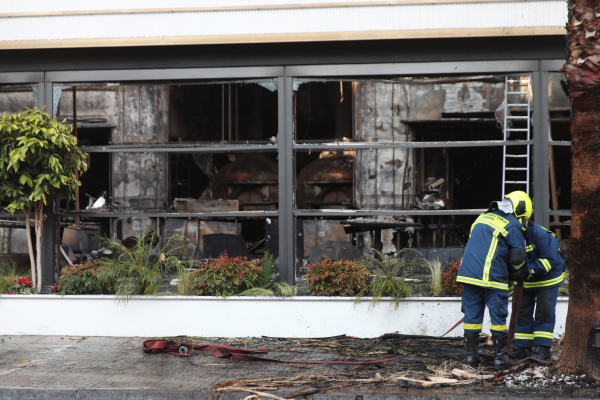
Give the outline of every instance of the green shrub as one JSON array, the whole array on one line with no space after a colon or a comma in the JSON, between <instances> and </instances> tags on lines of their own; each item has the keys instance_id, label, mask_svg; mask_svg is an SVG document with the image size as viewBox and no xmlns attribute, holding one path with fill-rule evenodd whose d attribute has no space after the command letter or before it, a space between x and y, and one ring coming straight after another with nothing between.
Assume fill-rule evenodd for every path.
<instances>
[{"instance_id":1,"label":"green shrub","mask_svg":"<svg viewBox=\"0 0 600 400\"><path fill-rule=\"evenodd\" d=\"M246 290L240 293L235 294L238 296L273 296L274 294L273 290L266 288L259 287L255 287Z\"/></svg>"},{"instance_id":2,"label":"green shrub","mask_svg":"<svg viewBox=\"0 0 600 400\"><path fill-rule=\"evenodd\" d=\"M245 257L229 257L225 251L218 258L206 260L203 267L193 272L193 288L197 295L214 296L221 296L225 297L235 295L257 286L260 281L263 270L259 259L249 260Z\"/></svg>"},{"instance_id":3,"label":"green shrub","mask_svg":"<svg viewBox=\"0 0 600 400\"><path fill-rule=\"evenodd\" d=\"M364 258L358 261L367 267L371 272L373 276L367 287L358 294L356 301L360 302L362 296L371 295L372 297L370 307L374 306L380 301L382 297L392 297L396 309L402 299L413 296L415 284L410 280L415 278L415 273L424 267L420 253L413 249L405 248L398 251L392 258L373 249L375 253L375 258Z\"/></svg>"},{"instance_id":4,"label":"green shrub","mask_svg":"<svg viewBox=\"0 0 600 400\"><path fill-rule=\"evenodd\" d=\"M180 273L183 269L192 267L197 261L180 261L181 256L185 254L185 248L174 245L184 239L179 235L175 235L170 238L161 251L154 253L154 247L158 241L156 234L152 231L146 229L135 239L135 243L132 248L127 248L117 240L105 238L101 238L102 246L112 251L112 258L101 258L97 263L99 267L97 274L100 279L115 282L115 294L120 301L126 301L133 295L157 295L165 286L164 281L169 274Z\"/></svg>"},{"instance_id":5,"label":"green shrub","mask_svg":"<svg viewBox=\"0 0 600 400\"><path fill-rule=\"evenodd\" d=\"M273 256L270 252L266 251L261 261L261 266L262 270L256 286L261 288L265 288L269 287L272 283L273 279L273 265L274 263Z\"/></svg>"},{"instance_id":6,"label":"green shrub","mask_svg":"<svg viewBox=\"0 0 600 400\"><path fill-rule=\"evenodd\" d=\"M297 284L292 286L285 282L280 282L282 283L274 283L274 294L278 296L287 297L296 296L298 292L299 288Z\"/></svg>"},{"instance_id":7,"label":"green shrub","mask_svg":"<svg viewBox=\"0 0 600 400\"><path fill-rule=\"evenodd\" d=\"M298 285L291 286L285 282L280 283L273 283L270 287L254 287L237 294L237 296L278 296L285 297L296 296L298 291Z\"/></svg>"},{"instance_id":8,"label":"green shrub","mask_svg":"<svg viewBox=\"0 0 600 400\"><path fill-rule=\"evenodd\" d=\"M309 294L320 296L354 296L365 288L367 279L369 272L365 267L354 262L345 260L337 261L331 261L331 258L308 265L308 272L304 277L305 281L305 285Z\"/></svg>"},{"instance_id":9,"label":"green shrub","mask_svg":"<svg viewBox=\"0 0 600 400\"><path fill-rule=\"evenodd\" d=\"M456 282L458 270L460 266L460 261L456 261L452 262L449 262L449 264L442 276L442 286L444 295L449 296L461 296L464 288L462 284Z\"/></svg>"},{"instance_id":10,"label":"green shrub","mask_svg":"<svg viewBox=\"0 0 600 400\"><path fill-rule=\"evenodd\" d=\"M63 295L76 295L111 294L115 293L114 280L100 278L97 273L100 265L96 262L88 262L86 263L66 266L62 269L58 287L53 292Z\"/></svg>"}]
</instances>

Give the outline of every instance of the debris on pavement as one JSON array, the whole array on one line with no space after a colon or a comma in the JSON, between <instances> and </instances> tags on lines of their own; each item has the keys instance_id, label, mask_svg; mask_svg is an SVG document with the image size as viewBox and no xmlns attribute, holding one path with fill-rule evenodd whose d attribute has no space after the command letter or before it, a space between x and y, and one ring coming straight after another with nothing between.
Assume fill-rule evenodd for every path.
<instances>
[{"instance_id":1,"label":"debris on pavement","mask_svg":"<svg viewBox=\"0 0 600 400\"><path fill-rule=\"evenodd\" d=\"M577 375L555 374L553 370L546 366L527 368L516 374L509 375L504 377L505 382L507 387L522 387L572 389L576 388L591 389L600 389L600 383L594 378L584 375Z\"/></svg>"},{"instance_id":2,"label":"debris on pavement","mask_svg":"<svg viewBox=\"0 0 600 400\"><path fill-rule=\"evenodd\" d=\"M469 373L463 370L456 368L451 371L452 375L458 378L466 380L470 379L481 380L488 380L494 378L494 374L483 374Z\"/></svg>"},{"instance_id":3,"label":"debris on pavement","mask_svg":"<svg viewBox=\"0 0 600 400\"><path fill-rule=\"evenodd\" d=\"M491 366L472 368L464 364L464 345L462 339L431 342L432 338L404 337L363 339L344 336L314 339L278 338L211 338L180 336L160 339L194 344L269 349L269 357L277 360L372 361L396 355L407 355L392 361L353 365L337 364L303 364L259 363L216 358L209 352L195 352L189 357L175 357L165 354L147 355L139 349L145 338L113 338L91 337L82 342L69 338L23 336L0 343L0 371L1 379L0 391L22 388L45 390L48 381L56 389L73 388L74 378L79 389L116 387L169 392L186 391L202 391L214 400L224 393L227 399L301 399L316 394L353 398L357 395L424 396L451 397L472 396L482 391L490 398L543 397L599 397L600 384L590 377L561 375L551 368L533 361L514 370L494 374ZM163 379L174 371L191 379ZM481 354L491 354L492 348L481 346ZM410 353L428 343L432 344L415 353ZM560 349L552 355L555 361Z\"/></svg>"}]
</instances>

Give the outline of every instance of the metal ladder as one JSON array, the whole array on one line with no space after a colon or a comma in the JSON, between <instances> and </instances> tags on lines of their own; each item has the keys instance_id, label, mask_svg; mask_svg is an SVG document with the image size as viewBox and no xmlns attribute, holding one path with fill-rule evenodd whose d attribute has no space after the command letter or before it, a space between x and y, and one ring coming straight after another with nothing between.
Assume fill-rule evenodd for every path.
<instances>
[{"instance_id":1,"label":"metal ladder","mask_svg":"<svg viewBox=\"0 0 600 400\"><path fill-rule=\"evenodd\" d=\"M531 82L529 77L511 77L507 76L505 79L505 87L504 106L505 104L503 131L504 141L511 140L525 140L529 141L531 137L530 112L531 103L530 92L530 88ZM524 186L524 191L529 194L530 170L530 145L523 145L527 151L522 153L522 146L509 146L503 145L503 152L502 191L502 199L507 193L507 185L513 185ZM511 85L517 83L521 87L526 82L526 91L510 91ZM513 173L512 176L516 175L523 179L513 180L507 180L507 171L520 171L517 173ZM526 110L526 115L512 115L511 111L517 108ZM525 122L525 127L513 128L514 122ZM525 160L525 167L519 160ZM513 152L506 152L509 148Z\"/></svg>"}]
</instances>

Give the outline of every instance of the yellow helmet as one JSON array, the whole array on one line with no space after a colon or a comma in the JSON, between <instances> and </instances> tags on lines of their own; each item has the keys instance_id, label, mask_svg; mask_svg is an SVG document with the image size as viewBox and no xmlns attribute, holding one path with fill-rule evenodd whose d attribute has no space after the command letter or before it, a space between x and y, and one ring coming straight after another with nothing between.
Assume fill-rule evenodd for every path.
<instances>
[{"instance_id":1,"label":"yellow helmet","mask_svg":"<svg viewBox=\"0 0 600 400\"><path fill-rule=\"evenodd\" d=\"M515 191L506 195L505 198L509 199L512 202L513 206L514 215L519 219L523 217L530 219L532 214L532 202L529 196L525 192L521 191Z\"/></svg>"}]
</instances>

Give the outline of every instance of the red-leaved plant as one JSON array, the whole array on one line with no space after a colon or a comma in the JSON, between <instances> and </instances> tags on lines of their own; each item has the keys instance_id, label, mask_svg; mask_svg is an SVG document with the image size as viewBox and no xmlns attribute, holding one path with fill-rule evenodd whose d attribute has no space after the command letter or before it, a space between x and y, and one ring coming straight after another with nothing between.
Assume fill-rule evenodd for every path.
<instances>
[{"instance_id":1,"label":"red-leaved plant","mask_svg":"<svg viewBox=\"0 0 600 400\"><path fill-rule=\"evenodd\" d=\"M253 287L257 283L262 272L261 259L248 260L248 257L229 257L225 251L218 258L206 260L201 268L192 272L193 290L197 295L212 296L231 296L242 292Z\"/></svg>"},{"instance_id":2,"label":"red-leaved plant","mask_svg":"<svg viewBox=\"0 0 600 400\"><path fill-rule=\"evenodd\" d=\"M347 260L333 261L329 258L323 261L319 261L308 265L308 272L304 277L305 281L305 285L309 294L320 296L354 296L366 287L367 278L370 274L369 270L362 265Z\"/></svg>"},{"instance_id":3,"label":"red-leaved plant","mask_svg":"<svg viewBox=\"0 0 600 400\"><path fill-rule=\"evenodd\" d=\"M449 296L461 296L464 288L464 285L456 282L458 269L459 269L461 261L451 261L442 276L442 286L444 295Z\"/></svg>"},{"instance_id":4,"label":"red-leaved plant","mask_svg":"<svg viewBox=\"0 0 600 400\"><path fill-rule=\"evenodd\" d=\"M25 277L15 279L14 284L9 287L7 291L8 294L35 294L38 292L33 287L33 283L30 279Z\"/></svg>"}]
</instances>

